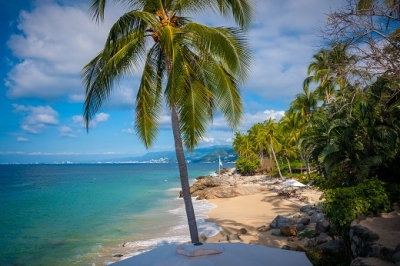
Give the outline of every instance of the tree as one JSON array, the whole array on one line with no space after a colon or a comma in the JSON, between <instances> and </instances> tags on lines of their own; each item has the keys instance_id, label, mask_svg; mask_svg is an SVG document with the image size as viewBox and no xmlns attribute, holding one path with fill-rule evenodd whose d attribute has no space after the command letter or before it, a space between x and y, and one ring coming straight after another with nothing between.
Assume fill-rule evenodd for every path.
<instances>
[{"instance_id":1,"label":"tree","mask_svg":"<svg viewBox=\"0 0 400 266\"><path fill-rule=\"evenodd\" d=\"M274 147L279 150L281 147L281 145L278 140L276 134L277 129L277 125L274 120L270 118L270 119L264 122L264 128L263 128L267 145L268 143L267 147L272 154L276 163L279 175L282 179L282 175L276 155Z\"/></svg>"},{"instance_id":2,"label":"tree","mask_svg":"<svg viewBox=\"0 0 400 266\"><path fill-rule=\"evenodd\" d=\"M318 83L318 86L315 90L316 95L318 95L320 100L323 100L325 104L331 103L337 89L343 90L349 82L348 77L351 73L348 68L351 62L355 61L355 55L347 56L346 46L341 43L333 44L329 50L324 48L314 55L313 54L314 61L312 61L308 67L307 73L308 77L303 81L303 87L309 88L310 82Z\"/></svg>"},{"instance_id":3,"label":"tree","mask_svg":"<svg viewBox=\"0 0 400 266\"><path fill-rule=\"evenodd\" d=\"M252 13L249 1L244 0L208 1L173 0L113 0L126 5L130 10L119 18L110 31L102 51L83 68L82 76L86 91L86 99L84 105L84 117L88 128L89 122L111 94L115 83L138 69L142 62L144 63L142 77L137 93L135 127L137 134L146 147L150 147L155 140L158 130L158 124L164 103L170 112L173 133L183 195L192 243L199 241L195 215L190 194L187 168L184 156L183 144L188 150L193 150L203 136L215 110L219 109L226 119L230 127L235 128L240 122L242 115L242 104L239 87L247 75L250 61L250 51L243 30L249 26ZM234 28L212 27L194 22L182 15L193 14L200 11L204 12L217 11L224 16L231 13L235 21L241 29ZM98 21L103 20L106 0L91 0L91 11L94 19Z\"/></svg>"},{"instance_id":4,"label":"tree","mask_svg":"<svg viewBox=\"0 0 400 266\"><path fill-rule=\"evenodd\" d=\"M254 149L258 154L260 162L260 166L262 166L263 165L264 153L266 149L267 151L268 145L266 138L266 131L265 131L262 123L257 123L251 127L248 131L249 135L248 136L252 144Z\"/></svg>"},{"instance_id":5,"label":"tree","mask_svg":"<svg viewBox=\"0 0 400 266\"><path fill-rule=\"evenodd\" d=\"M400 76L400 47L399 43L400 35L400 0L348 0L348 4L342 8L328 14L328 23L320 32L329 43L341 43L346 46L348 51L358 57L348 67L362 73L355 82L363 84L375 81L377 77L386 76L395 79Z\"/></svg>"}]
</instances>

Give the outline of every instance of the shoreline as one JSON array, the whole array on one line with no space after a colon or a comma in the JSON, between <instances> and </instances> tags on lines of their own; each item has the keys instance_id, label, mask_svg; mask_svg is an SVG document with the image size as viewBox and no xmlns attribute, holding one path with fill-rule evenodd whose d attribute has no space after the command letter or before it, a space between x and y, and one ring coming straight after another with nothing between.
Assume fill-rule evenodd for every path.
<instances>
[{"instance_id":1,"label":"shoreline","mask_svg":"<svg viewBox=\"0 0 400 266\"><path fill-rule=\"evenodd\" d=\"M260 232L256 229L264 225L268 225L278 215L286 216L286 215L298 213L300 207L307 203L301 202L297 202L286 199L272 191L266 191L259 193L231 198L213 199L208 199L209 202L218 206L205 215L208 215L207 221L214 223L221 228L220 232L215 236L208 238L206 242L218 242L228 235L237 234L242 227L248 231L244 234L240 235L241 242L247 244L251 244L279 248L288 244L287 238L279 236L272 235L270 231ZM309 191L305 194L319 198L319 193ZM300 244L293 242L293 244Z\"/></svg>"},{"instance_id":2,"label":"shoreline","mask_svg":"<svg viewBox=\"0 0 400 266\"><path fill-rule=\"evenodd\" d=\"M220 181L229 183L233 188L232 179L236 180L234 186L236 188L246 188L255 186L260 188L258 192L245 195L226 198L217 198L198 200L192 195L193 204L196 205L196 201L202 205L206 205L210 208L197 213L196 218L198 222L198 229L200 238L204 235L208 238L200 242L212 243L216 243L223 239L226 235L237 234L238 230L242 228L246 229L248 233L240 235L240 242L247 244L251 244L279 248L287 244L287 239L277 236L271 235L271 231L263 232L258 232L257 228L268 224L278 215L286 215L296 213L302 205L309 204L317 204L319 200L320 192L313 190L306 190L301 194L313 200L310 203L285 199L277 194L276 183L283 180L276 178L271 178L263 176L236 176L223 175L216 178ZM153 245L138 250L134 242L121 243L118 247L115 247L113 254L124 254L121 258L114 257L107 265L114 262L134 256L157 247ZM178 243L172 239L171 235L164 232L164 244L169 243ZM127 249L136 251L126 253ZM200 181L195 179L192 185ZM187 241L182 243L190 241L189 236Z\"/></svg>"}]
</instances>

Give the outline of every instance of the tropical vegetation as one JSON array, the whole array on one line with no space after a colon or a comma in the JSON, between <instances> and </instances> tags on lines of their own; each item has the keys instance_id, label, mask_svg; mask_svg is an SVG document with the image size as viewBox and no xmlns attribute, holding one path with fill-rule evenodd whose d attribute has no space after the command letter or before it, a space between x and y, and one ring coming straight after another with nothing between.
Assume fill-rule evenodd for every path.
<instances>
[{"instance_id":1,"label":"tropical vegetation","mask_svg":"<svg viewBox=\"0 0 400 266\"><path fill-rule=\"evenodd\" d=\"M303 91L296 95L285 114L279 121L269 120L256 124L245 133L237 132L232 146L241 159L257 156L261 162L267 158L273 158L275 162L275 169L269 173L273 175L295 176L305 183L312 178L324 192L326 215L330 218L331 222L345 240L348 236L348 230L351 222L361 214L376 215L389 209L391 203L400 201L400 77L399 73L400 51L400 1L360 1L350 0L353 11L340 10L329 15L327 30L323 31L330 42L313 56L303 83L298 85ZM293 173L293 164L301 169L300 174ZM262 162L253 171L263 171ZM370 23L380 23L379 29L374 26ZM286 160L287 166L282 167Z\"/></svg>"},{"instance_id":2,"label":"tropical vegetation","mask_svg":"<svg viewBox=\"0 0 400 266\"><path fill-rule=\"evenodd\" d=\"M182 0L115 0L112 2L122 4L129 10L119 18L111 28L102 50L82 69L82 78L86 91L86 99L84 103L84 117L88 129L91 119L112 94L115 83L137 71L143 67L142 77L137 92L135 126L137 135L147 148L153 145L157 135L160 118L164 109L168 110L170 114L183 195L192 243L199 242L196 220L190 194L188 176L183 147L193 150L205 134L208 125L217 110L223 114L231 128L235 128L241 120L243 107L240 95L240 86L246 78L249 69L251 54L244 30L248 28L252 15L252 8L249 0L214 0L204 1ZM201 12L232 16L238 27L234 28L208 26L194 21L188 17ZM91 0L90 9L95 20L100 21L104 19L106 4L110 1L102 0Z\"/></svg>"}]
</instances>

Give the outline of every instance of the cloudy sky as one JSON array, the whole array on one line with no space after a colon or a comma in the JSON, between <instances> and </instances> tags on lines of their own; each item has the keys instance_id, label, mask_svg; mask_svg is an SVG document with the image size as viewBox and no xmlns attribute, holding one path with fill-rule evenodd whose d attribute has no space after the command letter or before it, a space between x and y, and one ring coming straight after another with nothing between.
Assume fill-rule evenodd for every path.
<instances>
[{"instance_id":1,"label":"cloudy sky","mask_svg":"<svg viewBox=\"0 0 400 266\"><path fill-rule=\"evenodd\" d=\"M110 27L124 11L123 7L113 4L108 7L105 22L99 25L90 19L87 0L14 0L0 2L0 18L2 26L0 34L2 45L0 52L2 63L0 73L2 77L0 98L1 102L0 163L29 162L94 161L142 155L147 151L135 135L133 126L135 99L140 72L117 85L109 102L99 111L87 133L82 122L82 104L84 97L84 91L79 74L83 66L100 51ZM239 131L245 132L252 124L272 118L279 120L297 93L301 92L301 85L306 75L307 67L322 41L318 36L318 27L323 27L327 20L325 14L343 4L346 0L257 0L256 5L256 16L249 33L249 37L254 54L250 77L242 89L242 95L245 105L245 116ZM231 145L233 134L226 126L222 118L217 115L200 146L223 145ZM165 112L157 142L150 151L173 150L173 142L168 112ZM212 16L203 16L197 19L211 25L229 25L229 23Z\"/></svg>"}]
</instances>

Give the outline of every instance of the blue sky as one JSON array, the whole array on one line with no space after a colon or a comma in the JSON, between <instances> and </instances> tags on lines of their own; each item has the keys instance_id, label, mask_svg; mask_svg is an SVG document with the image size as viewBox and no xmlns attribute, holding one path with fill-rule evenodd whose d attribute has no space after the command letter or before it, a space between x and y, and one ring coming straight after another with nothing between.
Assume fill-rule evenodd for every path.
<instances>
[{"instance_id":1,"label":"blue sky","mask_svg":"<svg viewBox=\"0 0 400 266\"><path fill-rule=\"evenodd\" d=\"M124 11L121 6L109 5L104 23L99 25L92 21L89 15L87 1L79 0L13 0L0 2L0 18L2 26L0 34L2 46L0 54L2 62L0 72L2 78L0 98L1 103L0 156L0 163L27 162L104 161L108 159L138 156L148 152L135 134L133 125L135 100L140 72L121 82L115 87L113 95L110 100L99 112L87 133L82 122L82 104L84 97L84 90L80 80L79 73L83 66L100 51L111 25ZM256 17L249 33L249 37L254 54L250 77L242 89L242 95L245 105L245 113L242 125L238 130L245 132L252 124L272 118L279 120L296 94L301 92L301 85L306 75L307 67L322 41L318 36L317 27L323 27L327 20L325 14L332 9L344 4L344 0L333 1L329 0L257 0ZM231 144L234 133L229 130L221 117L217 115L199 147ZM156 143L149 151L173 150L173 141L168 111L166 111L161 122L161 129ZM213 16L203 16L198 19L211 25L225 26L230 23Z\"/></svg>"}]
</instances>

